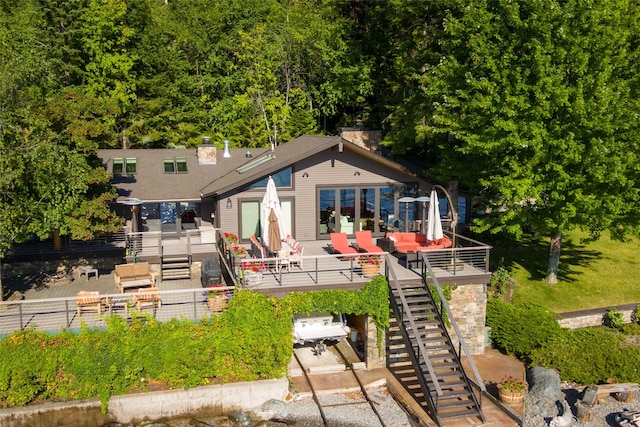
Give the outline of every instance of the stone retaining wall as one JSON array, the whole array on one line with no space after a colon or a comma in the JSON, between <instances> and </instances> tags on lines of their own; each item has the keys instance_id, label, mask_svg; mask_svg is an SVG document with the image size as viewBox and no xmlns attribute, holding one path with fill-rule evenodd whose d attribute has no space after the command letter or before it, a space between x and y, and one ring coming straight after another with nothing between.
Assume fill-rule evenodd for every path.
<instances>
[{"instance_id":1,"label":"stone retaining wall","mask_svg":"<svg viewBox=\"0 0 640 427\"><path fill-rule=\"evenodd\" d=\"M601 308L597 309L573 312L559 314L558 322L562 327L572 329L599 326L603 325L605 317L610 308ZM620 306L614 307L623 314L623 320L626 324L636 320L634 314L638 305L634 304Z\"/></svg>"}]
</instances>

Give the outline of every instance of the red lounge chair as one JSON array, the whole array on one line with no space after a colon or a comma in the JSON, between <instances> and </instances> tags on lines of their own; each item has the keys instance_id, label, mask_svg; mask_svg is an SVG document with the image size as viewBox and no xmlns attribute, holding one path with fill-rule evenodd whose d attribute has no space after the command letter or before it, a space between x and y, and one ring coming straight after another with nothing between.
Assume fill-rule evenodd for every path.
<instances>
[{"instance_id":1,"label":"red lounge chair","mask_svg":"<svg viewBox=\"0 0 640 427\"><path fill-rule=\"evenodd\" d=\"M372 234L370 230L363 231L356 231L355 234L357 245L359 250L367 252L385 252L381 248L373 243L373 239Z\"/></svg>"},{"instance_id":2,"label":"red lounge chair","mask_svg":"<svg viewBox=\"0 0 640 427\"><path fill-rule=\"evenodd\" d=\"M332 244L332 249L334 253L339 253L344 255L353 254L359 254L353 247L351 247L347 239L347 233L330 233L331 240Z\"/></svg>"}]
</instances>

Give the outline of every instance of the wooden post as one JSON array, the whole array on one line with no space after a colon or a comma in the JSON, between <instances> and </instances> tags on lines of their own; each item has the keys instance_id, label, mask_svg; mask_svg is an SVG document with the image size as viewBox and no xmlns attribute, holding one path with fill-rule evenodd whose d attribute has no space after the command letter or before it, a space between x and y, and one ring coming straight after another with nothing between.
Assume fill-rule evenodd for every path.
<instances>
[{"instance_id":1,"label":"wooden post","mask_svg":"<svg viewBox=\"0 0 640 427\"><path fill-rule=\"evenodd\" d=\"M576 415L579 421L588 422L593 421L594 417L594 407L585 403L579 400L576 405Z\"/></svg>"}]
</instances>

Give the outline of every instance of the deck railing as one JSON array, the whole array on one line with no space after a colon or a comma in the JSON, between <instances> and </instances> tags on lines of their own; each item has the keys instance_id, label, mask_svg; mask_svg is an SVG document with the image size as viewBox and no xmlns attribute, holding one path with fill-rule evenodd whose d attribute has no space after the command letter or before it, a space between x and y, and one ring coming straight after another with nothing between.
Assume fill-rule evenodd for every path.
<instances>
[{"instance_id":1,"label":"deck railing","mask_svg":"<svg viewBox=\"0 0 640 427\"><path fill-rule=\"evenodd\" d=\"M254 265L261 266L265 269L276 272L278 282L282 283L282 276L289 274L286 270L278 265L284 260L290 263L290 259L277 257L257 258L239 256L233 249L233 245L221 231L217 229L217 243L223 267L228 273L233 283L240 287L252 286L249 279ZM323 276L328 278L331 274L340 271L344 272L349 281L353 282L354 278L362 275L362 268L359 263L360 256L380 256L380 271L384 271L385 257L389 252L371 252L352 255L333 254L300 256L300 262L304 266L304 272L311 275L314 284L320 284Z\"/></svg>"},{"instance_id":2,"label":"deck railing","mask_svg":"<svg viewBox=\"0 0 640 427\"><path fill-rule=\"evenodd\" d=\"M80 328L83 322L90 327L104 327L106 323L106 317L113 315L123 315L128 318L134 311L133 299L137 296L137 291L128 293L101 294L97 296L102 305L101 313L87 313L79 314L77 308L78 296L11 301L0 302L0 335L30 328L49 331ZM154 308L150 310L143 310L139 313L148 313L155 317L162 313L162 320L169 320L173 318L185 318L198 319L210 312L207 307L207 289L199 288L157 291L162 303L161 308ZM216 287L216 292L225 292L232 295L235 287Z\"/></svg>"},{"instance_id":3,"label":"deck railing","mask_svg":"<svg viewBox=\"0 0 640 427\"><path fill-rule=\"evenodd\" d=\"M160 231L140 232L130 233L126 234L126 251L127 261L132 262L136 262L139 257L161 257L172 254L166 249L172 245L180 248L180 254L191 258L194 253L199 253L204 252L215 243L214 238L208 239L209 235L214 236L216 232L212 229L188 229L179 235L175 233L164 233Z\"/></svg>"},{"instance_id":4,"label":"deck railing","mask_svg":"<svg viewBox=\"0 0 640 427\"><path fill-rule=\"evenodd\" d=\"M464 236L456 235L456 247L452 248L431 250L421 252L428 256L430 264L433 269L443 269L454 275L461 273L466 268L472 267L484 273L489 273L489 258L491 248L492 247Z\"/></svg>"}]
</instances>

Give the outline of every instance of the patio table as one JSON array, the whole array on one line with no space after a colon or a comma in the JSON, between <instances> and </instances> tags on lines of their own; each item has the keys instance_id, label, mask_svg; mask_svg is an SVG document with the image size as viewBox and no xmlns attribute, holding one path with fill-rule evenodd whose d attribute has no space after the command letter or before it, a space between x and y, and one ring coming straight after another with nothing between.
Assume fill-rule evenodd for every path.
<instances>
[{"instance_id":1,"label":"patio table","mask_svg":"<svg viewBox=\"0 0 640 427\"><path fill-rule=\"evenodd\" d=\"M119 284L119 289L121 293L125 293L128 289L135 289L152 287L154 282L149 279L142 279L140 280L136 280L124 281Z\"/></svg>"}]
</instances>

